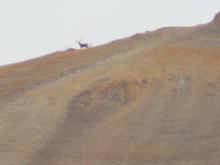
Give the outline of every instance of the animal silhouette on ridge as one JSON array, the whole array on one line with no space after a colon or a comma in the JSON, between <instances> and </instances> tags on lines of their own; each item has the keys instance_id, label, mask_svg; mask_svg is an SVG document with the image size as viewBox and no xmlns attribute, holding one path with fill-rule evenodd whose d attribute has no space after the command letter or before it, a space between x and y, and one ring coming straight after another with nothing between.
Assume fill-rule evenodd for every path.
<instances>
[{"instance_id":1,"label":"animal silhouette on ridge","mask_svg":"<svg viewBox=\"0 0 220 165\"><path fill-rule=\"evenodd\" d=\"M81 48L89 48L91 46L87 43L82 43L80 39L79 42L77 39L76 41L79 45L81 50Z\"/></svg>"}]
</instances>

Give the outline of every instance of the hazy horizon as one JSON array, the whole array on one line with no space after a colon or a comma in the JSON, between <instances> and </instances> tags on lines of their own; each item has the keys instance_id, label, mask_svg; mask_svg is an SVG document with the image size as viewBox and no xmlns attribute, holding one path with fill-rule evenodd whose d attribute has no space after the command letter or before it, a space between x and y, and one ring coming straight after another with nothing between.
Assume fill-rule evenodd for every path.
<instances>
[{"instance_id":1,"label":"hazy horizon","mask_svg":"<svg viewBox=\"0 0 220 165\"><path fill-rule=\"evenodd\" d=\"M106 43L116 39L123 38L138 33L149 31L168 26L191 26L206 23L212 20L215 14L220 11L220 1L216 0L203 0L205 1L194 0L193 2L189 0L183 1L168 0L162 2L158 0L147 0L127 1L123 0L117 1L116 0L108 1L94 0L89 2L85 0L78 1L72 0L40 0L36 1L32 0L24 0L16 1L8 0L0 3L0 16L1 20L0 35L0 40L1 44L0 49L0 66L30 59L48 54L57 51L64 50L69 47L78 48L74 40L82 38L86 42L92 43L94 45L98 45Z\"/></svg>"}]
</instances>

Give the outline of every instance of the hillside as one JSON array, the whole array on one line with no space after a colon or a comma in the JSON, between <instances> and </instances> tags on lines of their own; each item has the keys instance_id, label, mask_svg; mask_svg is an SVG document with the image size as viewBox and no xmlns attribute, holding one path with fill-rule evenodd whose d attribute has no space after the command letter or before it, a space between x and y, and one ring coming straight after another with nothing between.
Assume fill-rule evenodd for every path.
<instances>
[{"instance_id":1,"label":"hillside","mask_svg":"<svg viewBox=\"0 0 220 165\"><path fill-rule=\"evenodd\" d=\"M155 31L138 34L100 46L84 50L56 52L46 56L21 63L0 67L0 160L2 165L187 165L220 165L220 45L220 13L209 23L192 27L170 27L159 29Z\"/></svg>"}]
</instances>

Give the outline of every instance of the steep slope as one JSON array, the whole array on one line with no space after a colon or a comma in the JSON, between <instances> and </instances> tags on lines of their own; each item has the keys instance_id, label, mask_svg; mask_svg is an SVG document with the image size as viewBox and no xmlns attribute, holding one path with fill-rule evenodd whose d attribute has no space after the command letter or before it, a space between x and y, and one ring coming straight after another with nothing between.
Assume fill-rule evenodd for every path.
<instances>
[{"instance_id":1,"label":"steep slope","mask_svg":"<svg viewBox=\"0 0 220 165\"><path fill-rule=\"evenodd\" d=\"M98 47L85 50L60 52L26 62L0 68L0 156L1 164L8 165L110 165L143 165L148 164L165 165L180 164L195 165L220 164L220 63L220 21L218 13L214 20L208 24L185 28L164 28L151 32L139 34Z\"/></svg>"}]
</instances>

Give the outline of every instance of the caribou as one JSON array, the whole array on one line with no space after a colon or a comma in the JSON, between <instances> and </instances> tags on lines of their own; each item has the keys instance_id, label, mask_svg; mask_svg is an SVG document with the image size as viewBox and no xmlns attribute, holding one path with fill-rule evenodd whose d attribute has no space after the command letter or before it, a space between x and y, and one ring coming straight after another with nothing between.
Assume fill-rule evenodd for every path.
<instances>
[{"instance_id":1,"label":"caribou","mask_svg":"<svg viewBox=\"0 0 220 165\"><path fill-rule=\"evenodd\" d=\"M76 40L77 43L79 44L80 48L89 48L91 46L87 43L82 43L80 39L80 41Z\"/></svg>"}]
</instances>

